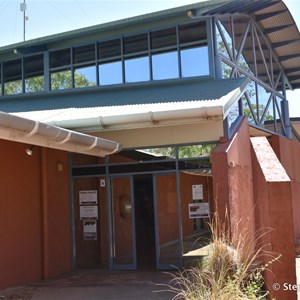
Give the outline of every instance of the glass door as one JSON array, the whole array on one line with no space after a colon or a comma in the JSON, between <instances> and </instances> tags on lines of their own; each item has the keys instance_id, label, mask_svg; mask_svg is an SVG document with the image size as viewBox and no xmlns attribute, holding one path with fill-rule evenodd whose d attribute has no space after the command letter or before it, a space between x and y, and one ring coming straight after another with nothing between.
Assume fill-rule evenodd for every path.
<instances>
[{"instance_id":1,"label":"glass door","mask_svg":"<svg viewBox=\"0 0 300 300\"><path fill-rule=\"evenodd\" d=\"M154 180L155 202L154 200L155 210L156 245L156 263L157 269L168 269L180 266L181 252L181 243L179 238L178 215L178 206L177 195L176 178L176 174L168 174L166 175L155 175Z\"/></svg>"},{"instance_id":2,"label":"glass door","mask_svg":"<svg viewBox=\"0 0 300 300\"><path fill-rule=\"evenodd\" d=\"M134 208L133 189L133 180L132 176L128 176L124 177L115 177L111 178L111 198L112 220L112 269L136 269L136 257L135 224Z\"/></svg>"}]
</instances>

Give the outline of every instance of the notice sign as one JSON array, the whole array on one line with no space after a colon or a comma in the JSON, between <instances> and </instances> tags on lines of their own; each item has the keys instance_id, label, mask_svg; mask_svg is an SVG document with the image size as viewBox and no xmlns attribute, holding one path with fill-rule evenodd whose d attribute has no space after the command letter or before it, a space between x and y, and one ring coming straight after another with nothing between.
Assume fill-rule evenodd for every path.
<instances>
[{"instance_id":1,"label":"notice sign","mask_svg":"<svg viewBox=\"0 0 300 300\"><path fill-rule=\"evenodd\" d=\"M97 190L85 190L83 191L79 191L79 204L82 205L96 205L98 203Z\"/></svg>"},{"instance_id":2,"label":"notice sign","mask_svg":"<svg viewBox=\"0 0 300 300\"><path fill-rule=\"evenodd\" d=\"M209 207L209 203L190 203L189 206L189 217L190 219L201 218L209 218L210 214Z\"/></svg>"},{"instance_id":3,"label":"notice sign","mask_svg":"<svg viewBox=\"0 0 300 300\"><path fill-rule=\"evenodd\" d=\"M80 206L80 220L92 219L97 220L98 218L98 206Z\"/></svg>"},{"instance_id":4,"label":"notice sign","mask_svg":"<svg viewBox=\"0 0 300 300\"><path fill-rule=\"evenodd\" d=\"M83 222L83 228L84 240L97 240L97 221L95 220L86 220L84 221Z\"/></svg>"},{"instance_id":5,"label":"notice sign","mask_svg":"<svg viewBox=\"0 0 300 300\"><path fill-rule=\"evenodd\" d=\"M196 185L192 185L192 194L193 200L203 200L203 186L202 184L198 184Z\"/></svg>"}]
</instances>

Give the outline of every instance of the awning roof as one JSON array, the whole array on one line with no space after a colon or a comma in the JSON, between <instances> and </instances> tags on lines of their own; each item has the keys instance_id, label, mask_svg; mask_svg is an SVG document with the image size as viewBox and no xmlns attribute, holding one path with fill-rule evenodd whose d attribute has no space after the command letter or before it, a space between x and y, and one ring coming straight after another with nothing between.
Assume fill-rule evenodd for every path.
<instances>
[{"instance_id":1,"label":"awning roof","mask_svg":"<svg viewBox=\"0 0 300 300\"><path fill-rule=\"evenodd\" d=\"M0 138L2 139L20 142L62 150L96 156L103 156L114 153L122 149L118 143L112 141L76 132L35 121L1 112L0 113Z\"/></svg>"},{"instance_id":2,"label":"awning roof","mask_svg":"<svg viewBox=\"0 0 300 300\"><path fill-rule=\"evenodd\" d=\"M280 0L222 0L220 1L208 1L207 4L213 4L215 5L192 10L193 14L196 16L200 16L221 15L238 13L252 16L260 26L264 34L268 39L282 66L293 89L300 87L300 36L299 31L291 14L284 2Z\"/></svg>"},{"instance_id":3,"label":"awning roof","mask_svg":"<svg viewBox=\"0 0 300 300\"><path fill-rule=\"evenodd\" d=\"M85 132L98 130L99 131L134 128L143 128L151 126L177 124L198 122L201 120L219 120L223 121L228 114L235 101L239 99L244 92L249 81L247 78L231 78L233 79L215 80L210 80L203 82L198 81L190 84L165 85L154 88L152 87L136 88L121 90L115 90L105 93L99 94L99 103L118 103L118 99L123 99L127 97L129 105L99 106L93 105L89 107L69 107L58 109L50 109L37 111L17 112L10 112L14 115L19 116L53 125Z\"/></svg>"}]
</instances>

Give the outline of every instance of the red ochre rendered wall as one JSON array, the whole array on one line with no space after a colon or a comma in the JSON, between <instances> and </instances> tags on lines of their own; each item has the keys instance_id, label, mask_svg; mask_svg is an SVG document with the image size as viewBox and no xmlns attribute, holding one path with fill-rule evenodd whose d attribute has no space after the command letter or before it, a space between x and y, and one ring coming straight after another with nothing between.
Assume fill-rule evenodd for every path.
<instances>
[{"instance_id":1,"label":"red ochre rendered wall","mask_svg":"<svg viewBox=\"0 0 300 300\"><path fill-rule=\"evenodd\" d=\"M211 161L212 161L213 188L214 196L214 209L218 212L220 220L228 224L232 240L237 241L241 236L248 239L249 244L253 242L255 229L254 210L252 167L251 158L249 132L249 128L246 120L244 120L231 141L219 142L212 155Z\"/></svg>"},{"instance_id":2,"label":"red ochre rendered wall","mask_svg":"<svg viewBox=\"0 0 300 300\"><path fill-rule=\"evenodd\" d=\"M265 280L269 288L271 298L286 300L297 299L296 291L283 289L285 284L296 285L295 262L294 229L292 191L292 183L287 173L278 159L266 137L255 137L251 139L254 176L254 188L257 230L262 230L263 235L260 238L260 246L263 246L265 250L271 251L273 256L281 255L280 260L269 265L269 270L264 273ZM272 289L274 284L279 284L281 288L277 290ZM272 258L265 258L266 264Z\"/></svg>"},{"instance_id":3,"label":"red ochre rendered wall","mask_svg":"<svg viewBox=\"0 0 300 300\"><path fill-rule=\"evenodd\" d=\"M28 156L25 151L30 145L0 140L1 154L0 191L0 288L4 288L29 283L47 277L58 275L71 270L69 219L69 198L68 159L67 153L59 151L34 147L32 156ZM63 171L58 171L58 163L62 167Z\"/></svg>"},{"instance_id":4,"label":"red ochre rendered wall","mask_svg":"<svg viewBox=\"0 0 300 300\"><path fill-rule=\"evenodd\" d=\"M300 193L300 145L297 141L287 139L283 137L277 136L272 136L271 144L273 149L281 163L284 167L292 183L293 210L294 221L295 241L296 245L300 245L300 217L299 219L300 205L299 197Z\"/></svg>"},{"instance_id":5,"label":"red ochre rendered wall","mask_svg":"<svg viewBox=\"0 0 300 300\"><path fill-rule=\"evenodd\" d=\"M232 240L234 241L241 236L247 236L253 243L255 236L263 234L256 247L263 246L265 250L269 250L275 254L281 254L280 261L270 265L271 272L265 272L264 274L270 294L277 299L284 300L296 299L296 292L283 290L283 283L296 285L295 268L295 249L294 244L295 234L298 230L294 225L296 216L299 212L296 202L295 196L299 188L298 181L299 173L296 169L299 165L298 158L289 158L291 151L295 157L299 154L296 145L290 146L292 142L278 137L274 137L273 146L282 160L281 165L266 137L250 138L248 125L245 119L230 142L220 140L212 156L213 185L215 210L219 213L221 221L227 221ZM273 283L279 283L282 288L275 292L272 288ZM291 181L287 173L296 178ZM227 212L227 220L225 216Z\"/></svg>"}]
</instances>

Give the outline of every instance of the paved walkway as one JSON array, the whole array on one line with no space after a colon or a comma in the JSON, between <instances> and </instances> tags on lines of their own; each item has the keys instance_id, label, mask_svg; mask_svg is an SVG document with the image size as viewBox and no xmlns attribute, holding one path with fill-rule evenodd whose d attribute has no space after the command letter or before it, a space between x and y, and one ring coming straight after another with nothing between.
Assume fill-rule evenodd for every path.
<instances>
[{"instance_id":1,"label":"paved walkway","mask_svg":"<svg viewBox=\"0 0 300 300\"><path fill-rule=\"evenodd\" d=\"M87 271L80 271L57 278L40 281L30 285L4 290L0 290L0 300L24 300L28 299L35 300L88 300L98 299L105 300L167 300L171 300L175 294L169 291L168 285L172 277L169 273L157 271L115 271L89 270Z\"/></svg>"}]
</instances>

